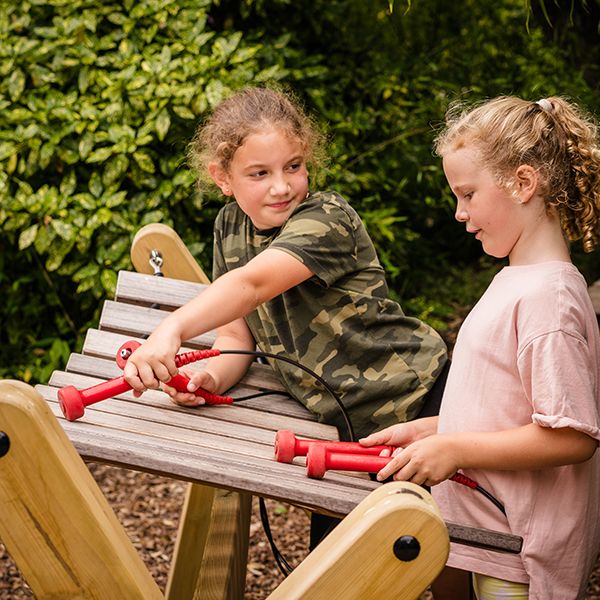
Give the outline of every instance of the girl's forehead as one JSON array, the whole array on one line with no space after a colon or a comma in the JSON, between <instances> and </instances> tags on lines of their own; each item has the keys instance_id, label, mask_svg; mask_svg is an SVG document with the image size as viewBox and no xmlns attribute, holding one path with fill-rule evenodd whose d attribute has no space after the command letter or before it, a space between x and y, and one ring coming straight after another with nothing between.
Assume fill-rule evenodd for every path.
<instances>
[{"instance_id":1,"label":"girl's forehead","mask_svg":"<svg viewBox=\"0 0 600 600\"><path fill-rule=\"evenodd\" d=\"M259 139L265 139L281 141L286 141L290 143L300 143L301 140L289 129L283 126L272 125L270 124L264 127L251 132L245 137L242 145L246 144L249 141Z\"/></svg>"},{"instance_id":2,"label":"girl's forehead","mask_svg":"<svg viewBox=\"0 0 600 600\"><path fill-rule=\"evenodd\" d=\"M255 153L274 152L278 152L304 154L304 147L300 140L295 136L283 129L277 128L273 128L267 130L255 132L248 135L236 151L235 156Z\"/></svg>"},{"instance_id":3,"label":"girl's forehead","mask_svg":"<svg viewBox=\"0 0 600 600\"><path fill-rule=\"evenodd\" d=\"M480 154L476 148L465 146L464 146L447 151L443 158L443 165L445 170L449 169L450 170L460 172L468 172L474 170L480 170L485 168L481 160Z\"/></svg>"}]
</instances>

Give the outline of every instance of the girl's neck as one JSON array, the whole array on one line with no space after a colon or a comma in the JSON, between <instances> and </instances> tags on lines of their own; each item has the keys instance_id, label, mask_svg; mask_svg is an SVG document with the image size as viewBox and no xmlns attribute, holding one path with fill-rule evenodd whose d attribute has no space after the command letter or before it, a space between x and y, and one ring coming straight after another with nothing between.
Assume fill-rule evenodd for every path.
<instances>
[{"instance_id":1,"label":"girl's neck","mask_svg":"<svg viewBox=\"0 0 600 600\"><path fill-rule=\"evenodd\" d=\"M554 261L571 262L568 246L559 223L558 217L544 213L532 226L525 229L518 242L513 248L509 255L509 266L519 266Z\"/></svg>"}]
</instances>

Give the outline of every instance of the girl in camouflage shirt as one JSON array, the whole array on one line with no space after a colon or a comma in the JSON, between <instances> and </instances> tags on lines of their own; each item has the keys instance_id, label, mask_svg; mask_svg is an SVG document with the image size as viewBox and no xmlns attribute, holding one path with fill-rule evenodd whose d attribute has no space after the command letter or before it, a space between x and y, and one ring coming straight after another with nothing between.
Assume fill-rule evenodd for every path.
<instances>
[{"instance_id":1,"label":"girl in camouflage shirt","mask_svg":"<svg viewBox=\"0 0 600 600\"><path fill-rule=\"evenodd\" d=\"M160 386L178 372L173 359L183 341L216 328L218 349L260 350L290 358L319 373L339 394L358 437L416 417L421 413L427 396L448 361L446 348L439 335L422 321L405 316L399 304L389 299L385 276L372 243L357 213L335 192L309 192L307 164L314 163L322 143L316 128L288 96L267 88L247 88L222 101L191 143L191 157L197 168L218 186L224 195L235 199L222 208L215 222L213 282L203 293L167 317L127 362L124 375L137 393ZM280 360L271 363L290 394L325 422L339 426L342 437L346 432L340 408L303 370ZM204 402L192 393L198 386L215 393L223 393L242 378L253 357L223 354L206 362L206 371L190 374L189 395L164 387L176 402L190 406Z\"/></svg>"}]
</instances>

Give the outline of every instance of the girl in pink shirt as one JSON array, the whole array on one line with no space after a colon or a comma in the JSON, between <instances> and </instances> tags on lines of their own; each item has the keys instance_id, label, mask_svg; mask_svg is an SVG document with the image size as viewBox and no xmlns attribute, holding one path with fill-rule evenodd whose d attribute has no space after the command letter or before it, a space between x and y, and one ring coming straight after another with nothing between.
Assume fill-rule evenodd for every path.
<instances>
[{"instance_id":1,"label":"girl in pink shirt","mask_svg":"<svg viewBox=\"0 0 600 600\"><path fill-rule=\"evenodd\" d=\"M464 583L468 572L473 573L473 586L478 600L516 599L565 600L584 598L586 584L600 547L600 455L596 450L600 436L600 338L598 324L584 278L570 261L568 241L581 240L585 251L591 251L600 241L600 151L595 124L574 105L557 96L533 102L502 96L463 113L451 109L447 126L435 142L449 183L457 199L456 217L482 244L487 255L509 259L461 326L439 415L390 427L361 440L365 445L388 444L403 447L377 476L428 485L446 520L523 536L523 550L518 556L452 544L448 566L433 587L435 600L467 598ZM505 514L481 494L447 480L459 470L475 480L504 505Z\"/></svg>"}]
</instances>

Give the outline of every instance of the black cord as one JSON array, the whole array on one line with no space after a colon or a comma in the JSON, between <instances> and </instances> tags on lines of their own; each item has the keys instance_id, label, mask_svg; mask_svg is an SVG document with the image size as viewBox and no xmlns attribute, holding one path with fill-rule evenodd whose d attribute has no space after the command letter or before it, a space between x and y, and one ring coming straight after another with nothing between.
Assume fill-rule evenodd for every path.
<instances>
[{"instance_id":1,"label":"black cord","mask_svg":"<svg viewBox=\"0 0 600 600\"><path fill-rule=\"evenodd\" d=\"M259 357L270 358L282 361L301 369L310 375L325 388L328 393L332 396L340 408L350 437L350 441L355 441L355 433L350 419L346 409L338 395L324 379L312 370L298 362L287 357L271 353L259 351L239 350L219 350L220 354L226 354L247 355ZM262 525L276 562L283 576L286 577L294 570L279 550L274 540L270 526L265 501L263 497L259 497L259 511ZM262 392L243 398L236 398L236 400L248 399L248 398L267 394L270 392Z\"/></svg>"},{"instance_id":2,"label":"black cord","mask_svg":"<svg viewBox=\"0 0 600 600\"><path fill-rule=\"evenodd\" d=\"M298 362L287 357L271 353L259 351L241 350L218 350L221 355L229 354L242 355L270 358L286 362L304 371L310 375L323 386L326 390L334 399L340 408L350 437L350 441L355 441L355 433L347 411L338 395L324 379L312 370Z\"/></svg>"},{"instance_id":3,"label":"black cord","mask_svg":"<svg viewBox=\"0 0 600 600\"><path fill-rule=\"evenodd\" d=\"M286 577L293 571L293 567L288 563L279 550L276 545L273 537L268 519L268 516L265 502L263 497L259 497L259 508L261 520L267 539L269 542L273 555L282 574Z\"/></svg>"},{"instance_id":4,"label":"black cord","mask_svg":"<svg viewBox=\"0 0 600 600\"><path fill-rule=\"evenodd\" d=\"M488 491L484 488L478 484L474 489L479 492L483 495L489 500L506 516L506 511L504 505L494 496Z\"/></svg>"}]
</instances>

